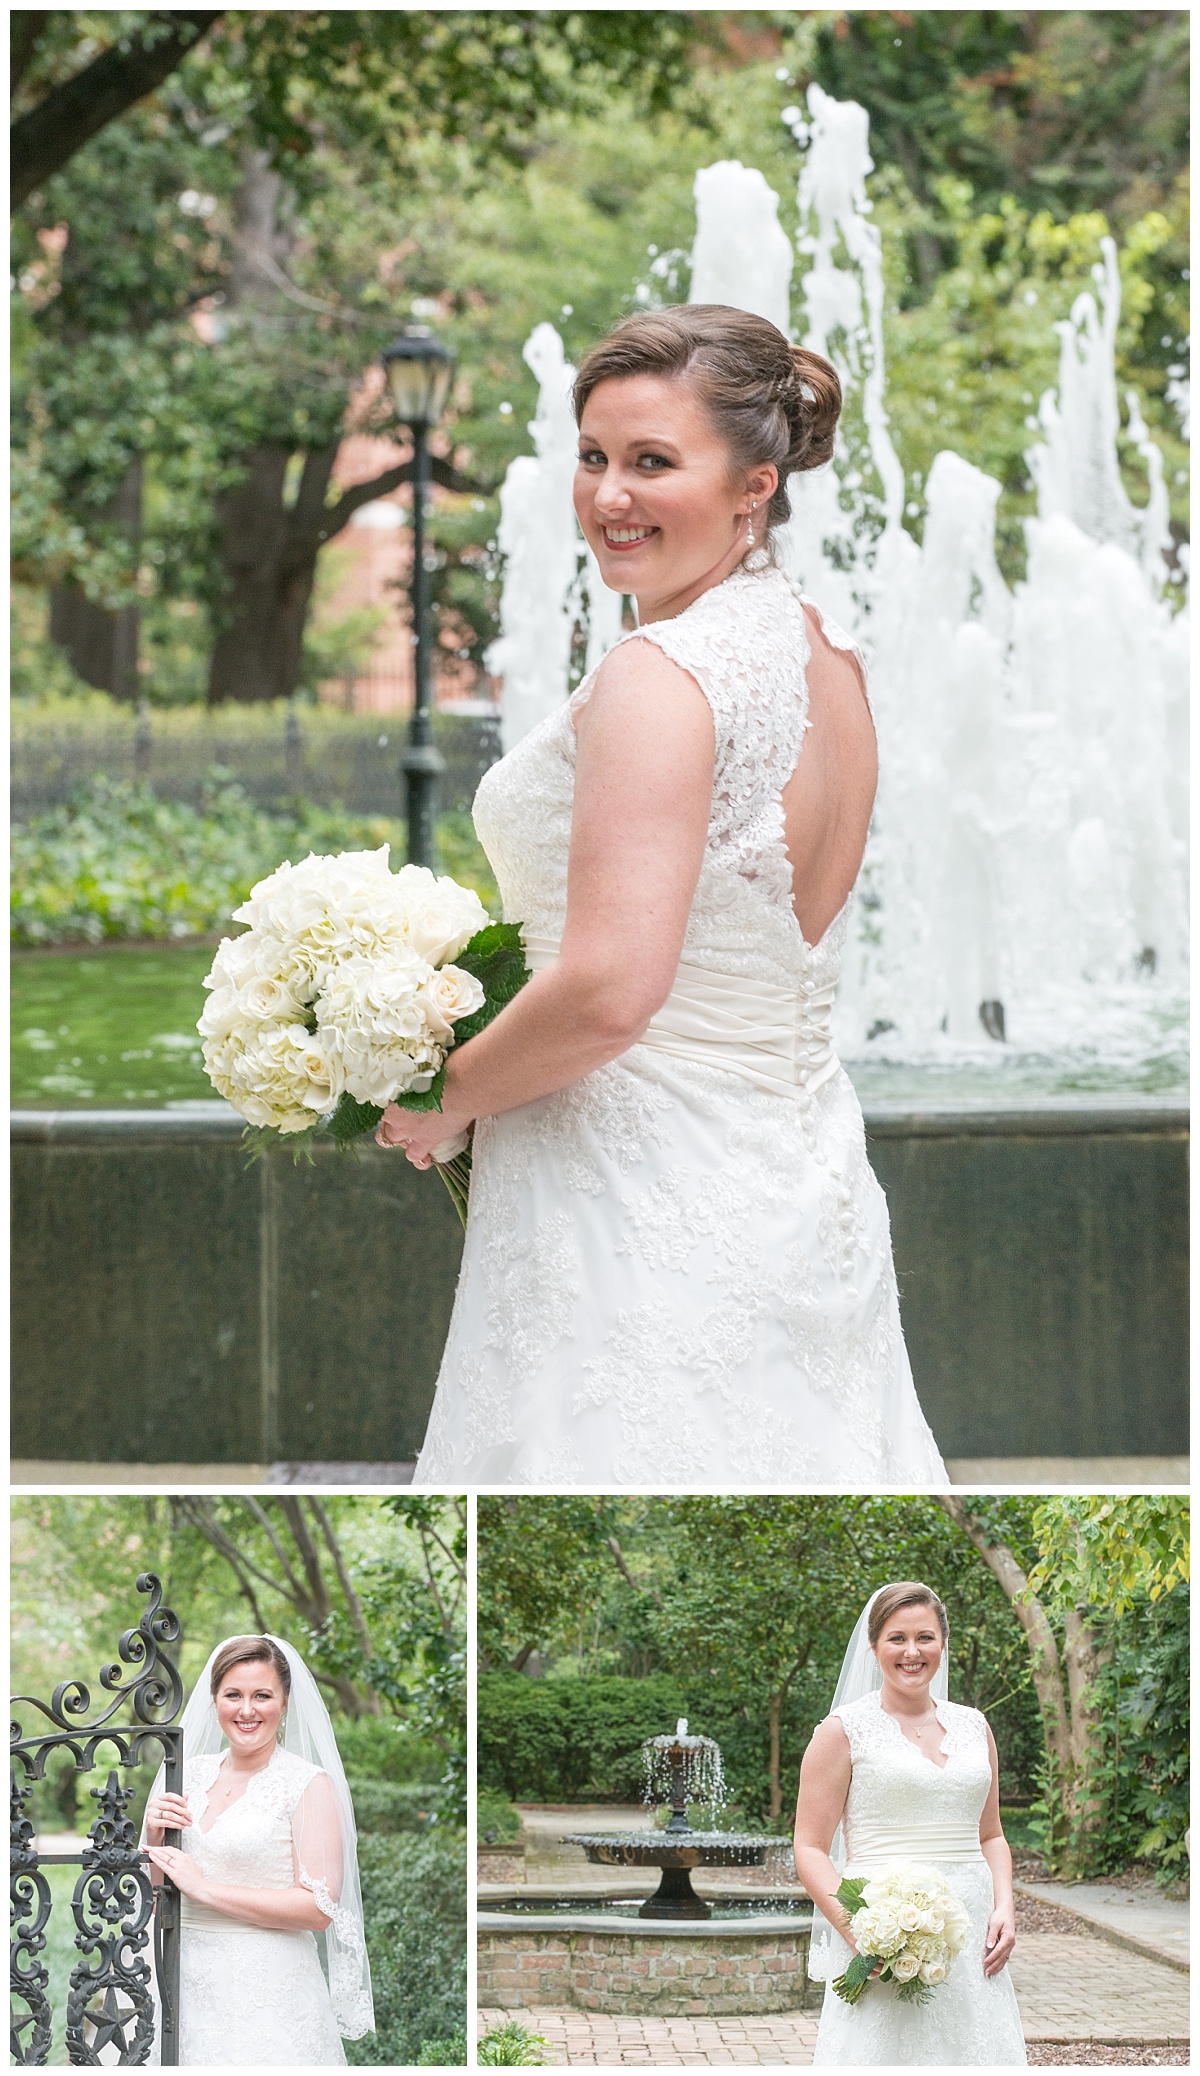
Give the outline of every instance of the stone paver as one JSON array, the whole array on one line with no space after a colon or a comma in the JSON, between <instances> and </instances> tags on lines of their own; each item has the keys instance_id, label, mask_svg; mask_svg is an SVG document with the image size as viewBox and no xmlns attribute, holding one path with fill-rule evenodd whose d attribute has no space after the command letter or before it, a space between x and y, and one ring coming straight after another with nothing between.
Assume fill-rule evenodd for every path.
<instances>
[{"instance_id":1,"label":"stone paver","mask_svg":"<svg viewBox=\"0 0 1200 2076\"><path fill-rule=\"evenodd\" d=\"M1168 1897L1149 1884L1136 1888L1101 1882L1066 1883L1022 1881L1016 1885L1023 1893L1066 1908L1120 1942L1128 1941L1149 1958L1163 1957L1186 1969L1190 1966L1190 1907L1187 1901Z\"/></svg>"},{"instance_id":2,"label":"stone paver","mask_svg":"<svg viewBox=\"0 0 1200 2076\"><path fill-rule=\"evenodd\" d=\"M801 2011L760 2018L674 2019L633 2018L540 2009L527 2012L482 2011L482 2029L514 2019L546 2040L546 2065L651 2066L810 2066L817 2031L817 2013Z\"/></svg>"},{"instance_id":3,"label":"stone paver","mask_svg":"<svg viewBox=\"0 0 1200 2076\"><path fill-rule=\"evenodd\" d=\"M1189 1981L1179 1970L1089 1936L1040 1933L1021 1937L1010 1965L1027 2037L1055 2041L1086 2040L1122 2042L1140 2041L1173 2043L1189 2037Z\"/></svg>"},{"instance_id":4,"label":"stone paver","mask_svg":"<svg viewBox=\"0 0 1200 2076\"><path fill-rule=\"evenodd\" d=\"M1055 2043L1107 2043L1113 2045L1178 2045L1189 2038L1189 1982L1177 1969L1088 1935L1034 1933L1022 1935L1011 1968L1027 2039ZM483 2029L513 2018L547 2040L547 2060L554 2065L767 2066L811 2065L819 2015L814 2009L752 2018L675 2018L623 2017L558 2009L504 2012L490 2009L480 2013Z\"/></svg>"}]
</instances>

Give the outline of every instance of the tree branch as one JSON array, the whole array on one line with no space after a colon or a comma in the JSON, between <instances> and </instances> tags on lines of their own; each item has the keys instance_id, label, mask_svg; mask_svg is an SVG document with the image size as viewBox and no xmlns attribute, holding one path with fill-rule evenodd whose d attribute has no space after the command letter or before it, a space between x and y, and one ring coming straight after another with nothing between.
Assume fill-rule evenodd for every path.
<instances>
[{"instance_id":1,"label":"tree branch","mask_svg":"<svg viewBox=\"0 0 1200 2076\"><path fill-rule=\"evenodd\" d=\"M63 168L90 139L164 82L223 12L163 11L153 18L153 25L162 31L151 40L123 48L114 44L71 78L49 92L36 107L22 115L12 127L11 207L19 207L44 181Z\"/></svg>"},{"instance_id":2,"label":"tree branch","mask_svg":"<svg viewBox=\"0 0 1200 2076\"><path fill-rule=\"evenodd\" d=\"M309 1618L315 1628L321 1627L329 1615L331 1606L327 1587L321 1570L319 1554L304 1517L299 1500L295 1498L282 1498L279 1502L301 1557L309 1587L313 1612Z\"/></svg>"},{"instance_id":3,"label":"tree branch","mask_svg":"<svg viewBox=\"0 0 1200 2076\"><path fill-rule=\"evenodd\" d=\"M332 1557L337 1575L357 1634L365 1655L373 1656L373 1646L361 1603L349 1574L341 1549L326 1511L319 1500L310 1495L309 1505Z\"/></svg>"},{"instance_id":4,"label":"tree branch","mask_svg":"<svg viewBox=\"0 0 1200 2076\"><path fill-rule=\"evenodd\" d=\"M412 480L413 462L409 459L366 483L351 486L333 506L326 508L322 514L318 537L322 543L330 539L346 525L353 514L363 504L385 496L402 484ZM431 477L435 483L458 494L491 495L489 487L463 474L441 457L431 456L429 462Z\"/></svg>"},{"instance_id":5,"label":"tree branch","mask_svg":"<svg viewBox=\"0 0 1200 2076\"><path fill-rule=\"evenodd\" d=\"M247 1496L243 1503L265 1532L278 1559L287 1581L287 1589L279 1589L285 1597L291 1598L298 1607L305 1597L303 1588L292 1567L286 1552L264 1507L253 1496Z\"/></svg>"}]
</instances>

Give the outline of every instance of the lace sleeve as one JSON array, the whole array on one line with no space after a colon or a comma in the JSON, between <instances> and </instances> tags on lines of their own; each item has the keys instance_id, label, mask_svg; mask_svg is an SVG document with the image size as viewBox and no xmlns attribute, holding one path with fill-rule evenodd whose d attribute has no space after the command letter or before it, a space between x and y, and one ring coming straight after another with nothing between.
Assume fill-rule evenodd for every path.
<instances>
[{"instance_id":1,"label":"lace sleeve","mask_svg":"<svg viewBox=\"0 0 1200 2076\"><path fill-rule=\"evenodd\" d=\"M345 1852L340 1819L331 1782L324 1772L316 1772L300 1794L292 1814L293 1849L298 1883L311 1891L319 1907L331 1920L335 1919L343 1888Z\"/></svg>"}]
</instances>

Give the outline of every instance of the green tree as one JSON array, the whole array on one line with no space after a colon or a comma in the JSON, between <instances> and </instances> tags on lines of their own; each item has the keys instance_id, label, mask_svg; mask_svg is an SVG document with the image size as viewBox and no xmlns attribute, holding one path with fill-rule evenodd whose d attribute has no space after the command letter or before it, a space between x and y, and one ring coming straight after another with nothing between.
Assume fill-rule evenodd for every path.
<instances>
[{"instance_id":1,"label":"green tree","mask_svg":"<svg viewBox=\"0 0 1200 2076\"><path fill-rule=\"evenodd\" d=\"M591 106L613 86L629 86L647 111L666 101L684 76L690 32L680 16L614 11L349 12L224 14L202 44L182 46L159 95L127 115L111 82L174 50L170 15L122 17L119 42L92 59L105 16L38 17L22 55L20 136L52 128L61 97L73 98L83 150L52 152L18 229L18 267L32 319L20 397L27 569L52 551L60 579L79 581L60 603L57 630L86 679L129 696L136 687L127 620L119 668L106 615L129 610L141 539L140 472L146 455L167 455L186 492L184 533L206 544L206 591L217 618L209 697L272 698L295 690L318 553L363 503L396 487L410 473L403 463L338 496L329 485L349 403L396 320L390 296L348 276L307 216L339 154L368 183L376 160L411 181L431 136L443 137L473 167L512 159L547 109ZM188 320L216 297L221 315L202 340ZM88 409L104 430L96 455L78 430ZM434 480L469 488L444 455L435 456ZM361 430L389 423L379 399L358 418ZM148 302L130 294L129 270L159 290ZM163 308L183 271L185 314ZM100 551L125 545L115 569Z\"/></svg>"}]
</instances>

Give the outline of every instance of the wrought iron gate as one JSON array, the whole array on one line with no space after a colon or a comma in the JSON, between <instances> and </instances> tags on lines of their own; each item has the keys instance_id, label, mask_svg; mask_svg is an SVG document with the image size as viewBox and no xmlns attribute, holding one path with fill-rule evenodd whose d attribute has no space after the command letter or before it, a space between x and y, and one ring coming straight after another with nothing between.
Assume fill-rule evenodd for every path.
<instances>
[{"instance_id":1,"label":"wrought iron gate","mask_svg":"<svg viewBox=\"0 0 1200 2076\"><path fill-rule=\"evenodd\" d=\"M33 1708L54 1727L28 1736L17 1719L11 1722L11 2055L17 2065L44 2065L49 2057L52 2021L48 1971L43 1960L52 1900L44 1865L81 1865L71 1902L81 1959L72 1970L67 1997L67 2052L70 2065L98 2065L106 2048L117 2047L119 2065L146 2064L155 2040L156 2010L146 1949L152 1942L158 1989L159 2061L163 2067L178 2064L180 1899L172 1882L155 1883L126 1811L134 1793L110 1769L104 1786L90 1790L100 1806L81 1854L38 1854L26 1803L54 1753L67 1752L77 1775L96 1770L98 1749L112 1746L119 1768L137 1766L154 1746L162 1753L166 1792L182 1793L183 1728L175 1721L184 1698L179 1672L163 1647L180 1641L181 1625L163 1605L159 1578L146 1572L136 1579L137 1591L151 1597L137 1627L123 1632L118 1643L119 1660L101 1668L98 1681L111 1700L93 1716L90 1688L78 1679L60 1683L48 1704L32 1696L14 1696L12 1708ZM168 1832L166 1843L179 1845L180 1833Z\"/></svg>"}]
</instances>

